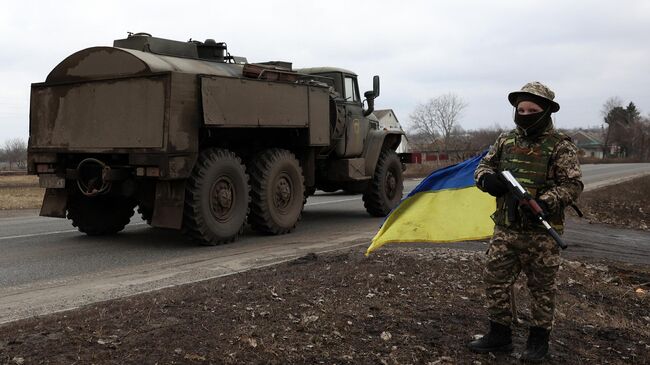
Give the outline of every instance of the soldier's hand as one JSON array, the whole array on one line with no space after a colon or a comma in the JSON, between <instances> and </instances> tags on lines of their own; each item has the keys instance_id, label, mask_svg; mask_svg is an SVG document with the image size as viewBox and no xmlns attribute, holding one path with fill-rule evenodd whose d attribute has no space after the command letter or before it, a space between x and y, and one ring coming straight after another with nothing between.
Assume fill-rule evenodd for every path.
<instances>
[{"instance_id":1,"label":"soldier's hand","mask_svg":"<svg viewBox=\"0 0 650 365\"><path fill-rule=\"evenodd\" d=\"M521 210L526 216L530 221L537 221L538 219L535 212L534 212L532 207L526 202L520 200ZM542 210L541 214L543 219L547 219L549 213L549 209L548 204L542 201L536 200L537 203Z\"/></svg>"},{"instance_id":2,"label":"soldier's hand","mask_svg":"<svg viewBox=\"0 0 650 365\"><path fill-rule=\"evenodd\" d=\"M543 212L543 216L545 219L549 216L551 212L549 206L546 202L540 200L536 200Z\"/></svg>"},{"instance_id":3,"label":"soldier's hand","mask_svg":"<svg viewBox=\"0 0 650 365\"><path fill-rule=\"evenodd\" d=\"M537 218L530 205L529 205L524 201L520 201L520 213L524 215L526 220L529 222L537 222Z\"/></svg>"},{"instance_id":4,"label":"soldier's hand","mask_svg":"<svg viewBox=\"0 0 650 365\"><path fill-rule=\"evenodd\" d=\"M479 187L484 191L495 197L500 197L504 195L508 192L508 188L506 184L501 180L497 174L493 173L485 173L480 177L479 182Z\"/></svg>"}]
</instances>

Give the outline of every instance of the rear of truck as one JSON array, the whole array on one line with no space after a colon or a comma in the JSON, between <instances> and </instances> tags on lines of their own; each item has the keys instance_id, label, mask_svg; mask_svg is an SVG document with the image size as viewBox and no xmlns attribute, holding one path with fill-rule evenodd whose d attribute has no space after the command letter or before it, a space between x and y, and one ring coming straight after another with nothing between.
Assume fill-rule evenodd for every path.
<instances>
[{"instance_id":1,"label":"rear of truck","mask_svg":"<svg viewBox=\"0 0 650 365\"><path fill-rule=\"evenodd\" d=\"M32 85L30 112L30 137L28 151L29 173L38 174L41 187L47 188L41 211L43 216L63 217L67 215L80 230L90 234L113 233L122 229L138 204L144 218L161 227L180 228L180 215L177 209L165 209L164 203L175 199L157 199L162 203L154 217L154 201L158 190L159 194L179 192L174 186L189 176L198 153L200 110L196 73L182 72L193 65L185 63L174 67L166 65L156 58L142 52L111 47L95 47L78 52L64 60L50 73L45 82ZM86 224L85 220L105 220L104 224ZM95 210L112 211L116 214L100 213Z\"/></svg>"}]
</instances>

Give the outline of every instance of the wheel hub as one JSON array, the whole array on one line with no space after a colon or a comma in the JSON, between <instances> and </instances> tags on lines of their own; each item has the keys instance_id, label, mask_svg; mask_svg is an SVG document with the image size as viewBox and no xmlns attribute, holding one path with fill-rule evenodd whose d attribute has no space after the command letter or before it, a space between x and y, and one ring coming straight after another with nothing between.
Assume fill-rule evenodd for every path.
<instances>
[{"instance_id":1,"label":"wheel hub","mask_svg":"<svg viewBox=\"0 0 650 365\"><path fill-rule=\"evenodd\" d=\"M231 218L230 217L235 197L234 187L232 181L226 177L221 177L213 184L210 196L211 196L210 205L211 211L215 219L219 221L225 221Z\"/></svg>"},{"instance_id":2,"label":"wheel hub","mask_svg":"<svg viewBox=\"0 0 650 365\"><path fill-rule=\"evenodd\" d=\"M292 187L291 182L288 176L283 175L278 178L275 187L274 199L274 203L275 207L282 210L288 207L291 201L292 195Z\"/></svg>"},{"instance_id":3,"label":"wheel hub","mask_svg":"<svg viewBox=\"0 0 650 365\"><path fill-rule=\"evenodd\" d=\"M385 190L388 197L391 199L395 197L397 188L397 180L393 172L389 170L387 173L386 178Z\"/></svg>"}]
</instances>

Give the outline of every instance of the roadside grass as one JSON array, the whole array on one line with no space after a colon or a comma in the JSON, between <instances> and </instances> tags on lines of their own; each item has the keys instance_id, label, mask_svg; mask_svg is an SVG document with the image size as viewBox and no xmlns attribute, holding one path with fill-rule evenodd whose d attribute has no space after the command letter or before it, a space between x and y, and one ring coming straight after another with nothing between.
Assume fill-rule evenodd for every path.
<instances>
[{"instance_id":1,"label":"roadside grass","mask_svg":"<svg viewBox=\"0 0 650 365\"><path fill-rule=\"evenodd\" d=\"M25 209L35 209L40 207L43 197L45 189L37 187L12 187L8 188L4 187L0 187L0 210Z\"/></svg>"},{"instance_id":2,"label":"roadside grass","mask_svg":"<svg viewBox=\"0 0 650 365\"><path fill-rule=\"evenodd\" d=\"M34 175L16 175L12 176L0 176L0 188L6 188L27 187L38 187L38 176Z\"/></svg>"},{"instance_id":3,"label":"roadside grass","mask_svg":"<svg viewBox=\"0 0 650 365\"><path fill-rule=\"evenodd\" d=\"M0 210L23 209L32 209L39 208L42 202L44 190L38 186L38 177L31 175L19 175L17 176L0 176Z\"/></svg>"}]
</instances>

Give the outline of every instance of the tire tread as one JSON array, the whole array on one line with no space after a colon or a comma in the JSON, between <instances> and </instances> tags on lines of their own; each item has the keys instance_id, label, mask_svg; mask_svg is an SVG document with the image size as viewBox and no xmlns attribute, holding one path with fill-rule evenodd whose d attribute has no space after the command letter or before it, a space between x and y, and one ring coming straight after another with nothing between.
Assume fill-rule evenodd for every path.
<instances>
[{"instance_id":1,"label":"tire tread","mask_svg":"<svg viewBox=\"0 0 650 365\"><path fill-rule=\"evenodd\" d=\"M244 173L246 185L249 183L249 178L244 165L239 157L234 153L225 149L215 148L211 148L203 151L200 155L191 174L186 183L183 216L183 222L182 229L183 233L192 239L201 242L202 244L211 246L229 243L235 241L243 231L246 221L245 219L237 233L229 237L219 237L213 232L209 228L205 219L201 213L200 200L200 189L207 172L212 166L229 160L238 164L244 169ZM247 203L247 208L249 205L249 197L246 193Z\"/></svg>"},{"instance_id":2,"label":"tire tread","mask_svg":"<svg viewBox=\"0 0 650 365\"><path fill-rule=\"evenodd\" d=\"M304 192L304 179L301 166L293 153L287 150L278 148L271 148L261 152L252 160L250 168L251 184L251 207L249 215L249 222L254 230L263 233L276 235L289 233L295 229L297 223L301 217L301 213L291 227L283 227L277 224L272 218L268 202L265 198L268 194L266 185L266 181L272 177L271 174L273 165L285 159L294 161L297 167L299 175L300 183L303 187L303 196L299 198L302 200L301 211L305 201Z\"/></svg>"}]
</instances>

